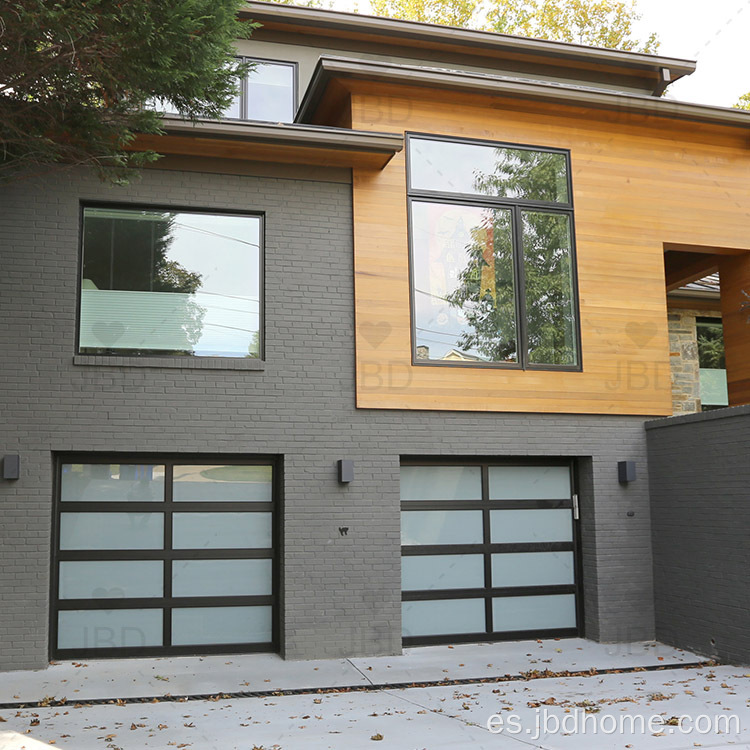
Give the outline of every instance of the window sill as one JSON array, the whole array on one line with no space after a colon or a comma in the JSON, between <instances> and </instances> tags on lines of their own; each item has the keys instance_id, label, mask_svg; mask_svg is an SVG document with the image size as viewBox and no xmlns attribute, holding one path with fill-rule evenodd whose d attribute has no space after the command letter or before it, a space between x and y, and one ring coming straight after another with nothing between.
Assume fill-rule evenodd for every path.
<instances>
[{"instance_id":1,"label":"window sill","mask_svg":"<svg viewBox=\"0 0 750 750\"><path fill-rule=\"evenodd\" d=\"M73 365L92 366L137 367L158 368L193 369L261 371L265 369L265 361L258 359L250 358L172 357L146 357L95 355L73 355Z\"/></svg>"}]
</instances>

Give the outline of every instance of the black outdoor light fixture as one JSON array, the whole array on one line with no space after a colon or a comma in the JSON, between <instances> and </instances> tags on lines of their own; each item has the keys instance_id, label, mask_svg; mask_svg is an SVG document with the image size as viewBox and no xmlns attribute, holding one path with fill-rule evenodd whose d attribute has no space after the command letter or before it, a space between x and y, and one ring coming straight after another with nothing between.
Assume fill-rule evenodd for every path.
<instances>
[{"instance_id":1,"label":"black outdoor light fixture","mask_svg":"<svg viewBox=\"0 0 750 750\"><path fill-rule=\"evenodd\" d=\"M354 464L352 460L345 460L341 459L337 461L338 479L339 483L346 484L354 480Z\"/></svg>"},{"instance_id":2,"label":"black outdoor light fixture","mask_svg":"<svg viewBox=\"0 0 750 750\"><path fill-rule=\"evenodd\" d=\"M620 483L625 484L636 480L636 465L635 461L618 461L618 479Z\"/></svg>"},{"instance_id":3,"label":"black outdoor light fixture","mask_svg":"<svg viewBox=\"0 0 750 750\"><path fill-rule=\"evenodd\" d=\"M18 480L20 477L20 455L6 455L3 457L2 474L2 478L6 480Z\"/></svg>"}]
</instances>

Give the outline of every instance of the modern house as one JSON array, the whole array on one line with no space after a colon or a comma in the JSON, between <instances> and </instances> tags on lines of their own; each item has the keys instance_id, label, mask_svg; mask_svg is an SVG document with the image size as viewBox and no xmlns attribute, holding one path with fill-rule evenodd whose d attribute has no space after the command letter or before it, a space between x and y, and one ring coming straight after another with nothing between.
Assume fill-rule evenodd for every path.
<instances>
[{"instance_id":1,"label":"modern house","mask_svg":"<svg viewBox=\"0 0 750 750\"><path fill-rule=\"evenodd\" d=\"M750 113L664 99L666 86L695 69L691 61L291 6L249 2L244 13L263 26L236 49L257 64L224 120L193 123L165 114L166 135L139 138L165 156L128 187L105 187L83 167L17 182L0 189L1 307L3 320L0 570L0 669L43 667L50 658L268 651L293 659L397 653L407 645L581 635L603 641L647 640L657 634L646 421L673 415L669 321L676 308L668 293L718 270L722 290L710 308L722 317L729 405L750 403L750 330L745 289L750 290Z\"/></svg>"}]
</instances>

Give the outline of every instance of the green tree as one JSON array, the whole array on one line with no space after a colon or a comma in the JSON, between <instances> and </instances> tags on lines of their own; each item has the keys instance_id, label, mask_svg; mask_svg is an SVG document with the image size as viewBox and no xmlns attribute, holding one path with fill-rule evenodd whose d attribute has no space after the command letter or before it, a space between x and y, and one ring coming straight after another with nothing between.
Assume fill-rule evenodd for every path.
<instances>
[{"instance_id":1,"label":"green tree","mask_svg":"<svg viewBox=\"0 0 750 750\"><path fill-rule=\"evenodd\" d=\"M104 179L126 182L133 169L158 158L153 151L127 151L137 133L161 133L160 116L148 104L163 99L187 117L218 117L236 94L236 79L247 67L233 60L235 39L248 36L255 24L237 19L242 0L172 0L163 3L150 0L58 0L6 0L0 9L0 182L47 170L52 166L91 165Z\"/></svg>"},{"instance_id":2,"label":"green tree","mask_svg":"<svg viewBox=\"0 0 750 750\"><path fill-rule=\"evenodd\" d=\"M406 20L462 27L471 26L480 5L479 0L371 0L372 11L377 15Z\"/></svg>"},{"instance_id":3,"label":"green tree","mask_svg":"<svg viewBox=\"0 0 750 750\"><path fill-rule=\"evenodd\" d=\"M652 33L643 40L633 36L633 25L641 19L635 0L624 1L618 0L490 0L491 6L487 16L490 30L498 32L621 50L654 53L658 50L659 44L656 34Z\"/></svg>"},{"instance_id":4,"label":"green tree","mask_svg":"<svg viewBox=\"0 0 750 750\"><path fill-rule=\"evenodd\" d=\"M660 45L655 33L643 38L634 37L633 26L641 19L636 0L488 0L488 3L481 0L371 0L372 11L377 15L406 20L475 28L489 31L624 50L655 53ZM324 7L322 0L308 0L304 4L310 7Z\"/></svg>"},{"instance_id":5,"label":"green tree","mask_svg":"<svg viewBox=\"0 0 750 750\"><path fill-rule=\"evenodd\" d=\"M733 107L737 109L741 109L750 110L750 92L743 94L733 106Z\"/></svg>"}]
</instances>

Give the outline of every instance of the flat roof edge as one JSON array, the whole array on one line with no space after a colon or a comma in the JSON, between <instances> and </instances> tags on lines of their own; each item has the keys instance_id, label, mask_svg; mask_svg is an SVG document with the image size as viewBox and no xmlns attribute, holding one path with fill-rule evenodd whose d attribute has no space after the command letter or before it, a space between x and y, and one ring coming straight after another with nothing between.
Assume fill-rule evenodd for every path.
<instances>
[{"instance_id":1,"label":"flat roof edge","mask_svg":"<svg viewBox=\"0 0 750 750\"><path fill-rule=\"evenodd\" d=\"M378 81L390 83L467 91L472 93L550 101L563 101L567 103L621 111L625 110L642 114L731 126L750 128L750 111L677 101L660 97L603 90L557 83L421 67L377 62L334 56L321 56L297 113L297 122L305 122L311 117L328 81L335 77Z\"/></svg>"},{"instance_id":2,"label":"flat roof edge","mask_svg":"<svg viewBox=\"0 0 750 750\"><path fill-rule=\"evenodd\" d=\"M312 27L337 29L345 31L386 35L393 39L432 41L448 45L468 46L522 53L549 55L601 64L608 64L654 71L666 68L679 75L672 79L693 73L697 64L695 60L589 46L572 43L547 40L419 22L401 20L347 12L279 4L249 0L240 12L241 16L262 22L266 20L284 23L301 23Z\"/></svg>"},{"instance_id":3,"label":"flat roof edge","mask_svg":"<svg viewBox=\"0 0 750 750\"><path fill-rule=\"evenodd\" d=\"M397 153L403 149L403 136L397 134L298 124L281 124L203 120L192 121L176 116L165 115L163 119L163 127L168 135L193 135L197 137L210 137L227 138L235 140L249 140L271 144L317 148L323 148L380 153Z\"/></svg>"}]
</instances>

